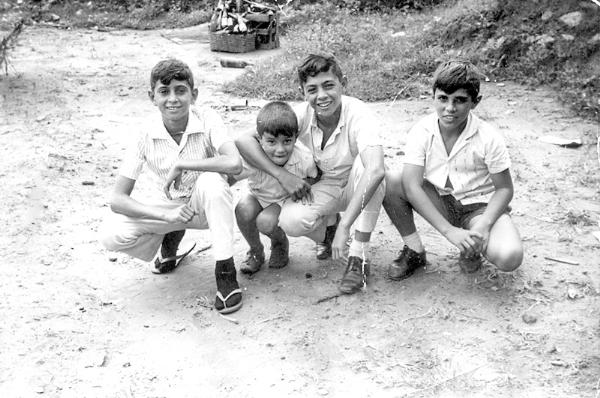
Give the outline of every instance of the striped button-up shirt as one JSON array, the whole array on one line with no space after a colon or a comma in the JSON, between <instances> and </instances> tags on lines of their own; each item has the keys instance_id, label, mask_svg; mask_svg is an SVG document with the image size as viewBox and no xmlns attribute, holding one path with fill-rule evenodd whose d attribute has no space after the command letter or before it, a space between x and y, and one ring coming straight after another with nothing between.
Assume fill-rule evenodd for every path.
<instances>
[{"instance_id":1,"label":"striped button-up shirt","mask_svg":"<svg viewBox=\"0 0 600 398\"><path fill-rule=\"evenodd\" d=\"M483 121L471 113L468 118L467 124L448 155L439 129L437 113L433 113L420 120L409 132L405 149L404 164L411 164L424 167L424 178L437 188L440 195L452 195L463 204L479 202L487 203L495 189L490 175L499 173L509 168L511 164L509 154L503 136L489 124ZM446 188L446 182L449 178L452 188Z\"/></svg>"},{"instance_id":2,"label":"striped button-up shirt","mask_svg":"<svg viewBox=\"0 0 600 398\"><path fill-rule=\"evenodd\" d=\"M202 159L216 156L219 149L223 144L232 140L220 116L210 108L190 109L188 124L179 144L176 143L165 128L160 114L156 113L147 121L128 151L121 166L119 174L130 179L137 180L145 165L150 174L155 188L160 192L168 174L175 161L179 159ZM178 189L171 188L172 199L186 199L190 197L196 180L201 171L183 171L181 183Z\"/></svg>"}]
</instances>

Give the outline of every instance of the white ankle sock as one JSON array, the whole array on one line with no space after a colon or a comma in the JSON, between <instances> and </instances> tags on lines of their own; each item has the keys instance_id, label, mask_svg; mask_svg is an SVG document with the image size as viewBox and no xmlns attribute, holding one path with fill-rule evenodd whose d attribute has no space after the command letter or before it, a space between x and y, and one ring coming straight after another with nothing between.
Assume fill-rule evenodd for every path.
<instances>
[{"instance_id":1,"label":"white ankle sock","mask_svg":"<svg viewBox=\"0 0 600 398\"><path fill-rule=\"evenodd\" d=\"M418 233L416 232L415 232L407 236L403 237L402 237L405 244L406 245L411 249L419 253L420 253L424 252L424 248L422 242Z\"/></svg>"},{"instance_id":2,"label":"white ankle sock","mask_svg":"<svg viewBox=\"0 0 600 398\"><path fill-rule=\"evenodd\" d=\"M370 242L362 242L358 241L355 239L353 239L350 245L349 252L349 256L353 256L358 257L364 260L366 260L369 254L370 246Z\"/></svg>"}]
</instances>

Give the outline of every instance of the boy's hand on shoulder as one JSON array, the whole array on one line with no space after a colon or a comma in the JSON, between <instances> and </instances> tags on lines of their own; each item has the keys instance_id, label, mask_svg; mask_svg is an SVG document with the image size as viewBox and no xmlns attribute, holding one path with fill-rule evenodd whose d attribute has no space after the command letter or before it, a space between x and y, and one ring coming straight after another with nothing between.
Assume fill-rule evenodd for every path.
<instances>
[{"instance_id":1,"label":"boy's hand on shoulder","mask_svg":"<svg viewBox=\"0 0 600 398\"><path fill-rule=\"evenodd\" d=\"M187 204L183 204L175 208L166 210L164 217L164 221L171 223L186 223L190 221L194 217L195 213L193 209Z\"/></svg>"},{"instance_id":2,"label":"boy's hand on shoulder","mask_svg":"<svg viewBox=\"0 0 600 398\"><path fill-rule=\"evenodd\" d=\"M181 180L182 169L179 168L177 164L175 164L168 173L166 181L163 187L163 191L168 199L172 199L169 191L172 183L174 183L174 188L178 190Z\"/></svg>"},{"instance_id":3,"label":"boy's hand on shoulder","mask_svg":"<svg viewBox=\"0 0 600 398\"><path fill-rule=\"evenodd\" d=\"M460 250L461 254L469 256L482 252L481 251L483 235L477 231L464 229L455 227L451 227L445 235L448 240Z\"/></svg>"}]
</instances>

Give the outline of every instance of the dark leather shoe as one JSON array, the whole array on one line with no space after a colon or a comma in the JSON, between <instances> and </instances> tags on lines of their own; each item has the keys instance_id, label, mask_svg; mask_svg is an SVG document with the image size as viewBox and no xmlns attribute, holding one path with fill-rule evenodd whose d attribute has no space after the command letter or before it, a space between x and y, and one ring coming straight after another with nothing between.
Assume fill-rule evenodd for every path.
<instances>
[{"instance_id":1,"label":"dark leather shoe","mask_svg":"<svg viewBox=\"0 0 600 398\"><path fill-rule=\"evenodd\" d=\"M320 243L317 243L316 248L316 258L320 260L324 260L329 258L332 254L332 250L331 246L340 220L339 214L336 215L336 220L335 224L326 228L326 231L324 241Z\"/></svg>"},{"instance_id":2,"label":"dark leather shoe","mask_svg":"<svg viewBox=\"0 0 600 398\"><path fill-rule=\"evenodd\" d=\"M263 249L257 250L251 248L247 253L247 256L240 268L240 271L244 274L250 275L255 273L259 271L265 261L265 255Z\"/></svg>"},{"instance_id":3,"label":"dark leather shoe","mask_svg":"<svg viewBox=\"0 0 600 398\"><path fill-rule=\"evenodd\" d=\"M476 272L481 268L482 262L482 258L480 254L477 254L472 256L468 257L461 255L458 262L460 267L463 272L468 273L472 273Z\"/></svg>"},{"instance_id":4,"label":"dark leather shoe","mask_svg":"<svg viewBox=\"0 0 600 398\"><path fill-rule=\"evenodd\" d=\"M412 275L415 271L417 269L426 265L426 256L425 252L419 253L411 249L405 245L402 251L397 259L395 259L388 269L388 277L393 280L402 280Z\"/></svg>"},{"instance_id":5,"label":"dark leather shoe","mask_svg":"<svg viewBox=\"0 0 600 398\"><path fill-rule=\"evenodd\" d=\"M289 259L289 242L286 236L284 234L284 239L280 241L271 240L271 252L269 260L269 268L279 269L284 267L288 265Z\"/></svg>"},{"instance_id":6,"label":"dark leather shoe","mask_svg":"<svg viewBox=\"0 0 600 398\"><path fill-rule=\"evenodd\" d=\"M366 279L370 272L370 264L359 257L353 256L349 256L348 261L347 268L341 282L339 289L343 294L351 294L360 290L366 283Z\"/></svg>"}]
</instances>

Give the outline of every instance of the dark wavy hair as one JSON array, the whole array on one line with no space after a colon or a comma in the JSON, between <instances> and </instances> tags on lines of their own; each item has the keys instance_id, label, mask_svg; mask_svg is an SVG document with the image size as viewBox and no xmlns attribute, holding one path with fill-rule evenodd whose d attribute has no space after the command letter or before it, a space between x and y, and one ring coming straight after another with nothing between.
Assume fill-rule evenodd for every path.
<instances>
[{"instance_id":1,"label":"dark wavy hair","mask_svg":"<svg viewBox=\"0 0 600 398\"><path fill-rule=\"evenodd\" d=\"M156 83L158 81L165 85L169 85L173 79L174 80L186 81L192 90L194 87L194 81L192 72L188 65L181 61L173 58L169 58L161 61L156 64L151 71L150 82L151 91L155 89Z\"/></svg>"},{"instance_id":2,"label":"dark wavy hair","mask_svg":"<svg viewBox=\"0 0 600 398\"><path fill-rule=\"evenodd\" d=\"M471 62L459 60L450 60L439 65L434 74L433 79L433 93L437 88L449 94L464 88L475 103L479 95L480 87L480 80L483 75Z\"/></svg>"},{"instance_id":3,"label":"dark wavy hair","mask_svg":"<svg viewBox=\"0 0 600 398\"><path fill-rule=\"evenodd\" d=\"M276 137L280 135L288 137L296 137L298 133L298 121L295 113L289 104L279 101L275 101L267 104L260 110L257 116L257 132L261 138L265 132Z\"/></svg>"},{"instance_id":4,"label":"dark wavy hair","mask_svg":"<svg viewBox=\"0 0 600 398\"><path fill-rule=\"evenodd\" d=\"M326 72L330 71L342 82L344 75L336 59L332 55L316 54L310 54L305 58L297 69L299 82L302 87L306 82L308 77L313 77L322 72Z\"/></svg>"}]
</instances>

